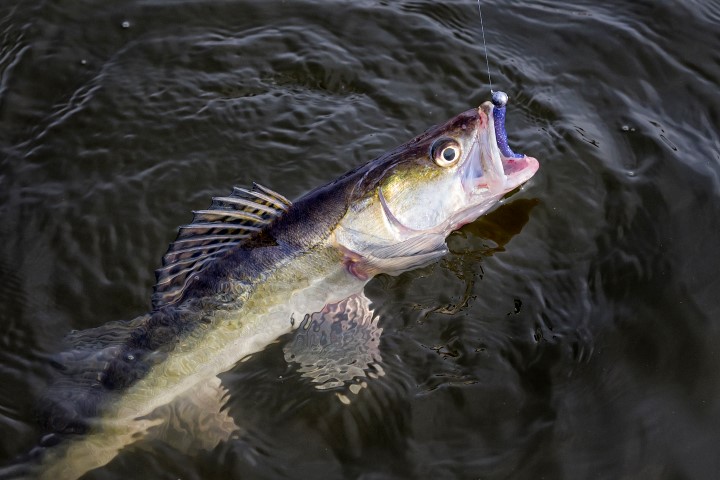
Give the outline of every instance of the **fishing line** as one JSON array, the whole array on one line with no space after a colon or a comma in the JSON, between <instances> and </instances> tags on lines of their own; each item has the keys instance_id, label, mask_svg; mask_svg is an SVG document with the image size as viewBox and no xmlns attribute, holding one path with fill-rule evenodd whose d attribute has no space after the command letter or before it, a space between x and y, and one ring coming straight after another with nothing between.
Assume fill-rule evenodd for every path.
<instances>
[{"instance_id":1,"label":"fishing line","mask_svg":"<svg viewBox=\"0 0 720 480\"><path fill-rule=\"evenodd\" d=\"M491 92L493 92L492 87L492 83L490 74L490 70L488 54L484 31L483 18L481 10L481 4L480 0L477 0L478 10L480 18L480 23L481 27L482 37L484 48L486 63L488 75L488 79Z\"/></svg>"}]
</instances>

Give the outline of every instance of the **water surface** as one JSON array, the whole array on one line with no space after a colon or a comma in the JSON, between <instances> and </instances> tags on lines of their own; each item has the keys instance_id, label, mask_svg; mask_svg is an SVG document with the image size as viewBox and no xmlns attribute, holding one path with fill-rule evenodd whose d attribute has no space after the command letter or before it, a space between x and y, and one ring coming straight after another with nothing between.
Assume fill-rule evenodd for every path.
<instances>
[{"instance_id":1,"label":"water surface","mask_svg":"<svg viewBox=\"0 0 720 480\"><path fill-rule=\"evenodd\" d=\"M717 447L720 442L720 256L720 142L716 128L720 120L720 4L713 1L562 2L550 1L482 2L493 87L509 93L508 128L513 149L539 158L540 173L491 214L449 237L450 254L437 264L396 277L377 277L365 289L380 315L383 376L369 383L347 407L331 392L319 390L284 358L282 344L274 345L222 377L230 392L229 411L245 434L208 452L188 456L161 442L133 446L87 478L127 478L142 470L148 478L260 478L713 479L720 470ZM66 333L145 313L160 258L191 210L207 207L210 197L256 181L294 198L490 97L475 1L63 1L0 5L0 432L0 457L3 465L35 446L41 434L33 409L51 374L48 361Z\"/></svg>"}]
</instances>

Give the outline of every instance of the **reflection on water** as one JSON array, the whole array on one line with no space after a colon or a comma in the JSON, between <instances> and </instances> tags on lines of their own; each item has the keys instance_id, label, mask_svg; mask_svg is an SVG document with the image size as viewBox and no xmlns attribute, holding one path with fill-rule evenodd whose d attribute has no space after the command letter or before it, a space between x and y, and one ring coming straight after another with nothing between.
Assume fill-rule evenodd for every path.
<instances>
[{"instance_id":1,"label":"reflection on water","mask_svg":"<svg viewBox=\"0 0 720 480\"><path fill-rule=\"evenodd\" d=\"M345 387L318 390L302 364L285 361L287 343L273 345L223 376L218 392L228 391L224 413L239 427L223 441L188 455L186 446L150 437L89 478L114 478L141 470L150 476L288 478L377 476L459 478L714 478L720 469L716 453L720 423L716 345L720 338L716 247L720 230L720 179L718 23L720 12L714 2L526 2L482 3L493 83L510 94L508 127L513 148L542 159L540 174L494 213L449 237L450 254L438 263L400 276L376 278L365 288L382 334L377 351L365 352L384 371L343 404L335 395ZM177 228L212 195L256 181L293 198L400 143L417 132L488 98L476 2L307 2L123 2L110 5L28 2L0 8L0 278L0 427L3 464L36 446L40 433L32 403L45 392L53 358L64 334L147 312L153 272Z\"/></svg>"},{"instance_id":2,"label":"reflection on water","mask_svg":"<svg viewBox=\"0 0 720 480\"><path fill-rule=\"evenodd\" d=\"M289 342L284 347L285 361L297 363L303 376L311 379L317 389L322 390L346 387L349 392L356 394L367 385L365 380L369 378L373 379L383 375L382 358L379 347L382 331L367 298L361 294L349 297L338 303L325 306L322 311L307 315ZM344 403L351 402L346 394L337 392L338 398Z\"/></svg>"}]
</instances>

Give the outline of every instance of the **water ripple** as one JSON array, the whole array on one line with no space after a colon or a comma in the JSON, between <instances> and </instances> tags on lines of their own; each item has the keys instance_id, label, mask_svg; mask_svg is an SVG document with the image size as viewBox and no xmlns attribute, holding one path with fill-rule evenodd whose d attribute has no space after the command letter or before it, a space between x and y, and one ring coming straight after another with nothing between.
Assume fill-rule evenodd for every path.
<instances>
[{"instance_id":1,"label":"water ripple","mask_svg":"<svg viewBox=\"0 0 720 480\"><path fill-rule=\"evenodd\" d=\"M346 406L333 391L321 392L284 358L283 344L274 345L222 376L229 393L226 411L241 428L241 435L193 456L157 439L123 453L96 477L131 476L139 470L180 478L216 478L231 475L264 478L403 478L672 477L713 478L719 414L715 346L720 338L716 251L720 229L720 118L717 2L564 2L515 0L482 3L493 86L509 93L508 126L512 148L538 157L542 170L491 214L449 237L450 254L439 263L396 277L378 277L366 288L378 315L383 375L370 379ZM153 271L177 227L212 197L255 180L294 198L406 140L430 126L487 99L489 87L475 1L250 2L148 1L101 5L84 2L23 3L4 9L0 27L0 267L1 367L0 422L7 433L0 454L5 460L33 446L39 436L29 403L46 387L48 356L64 333L138 315L147 309Z\"/></svg>"}]
</instances>

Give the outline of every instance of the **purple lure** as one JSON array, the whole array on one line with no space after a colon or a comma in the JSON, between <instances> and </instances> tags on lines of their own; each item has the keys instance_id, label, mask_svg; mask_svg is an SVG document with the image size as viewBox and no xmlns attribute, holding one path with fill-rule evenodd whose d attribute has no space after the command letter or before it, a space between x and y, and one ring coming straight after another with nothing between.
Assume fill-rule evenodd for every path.
<instances>
[{"instance_id":1,"label":"purple lure","mask_svg":"<svg viewBox=\"0 0 720 480\"><path fill-rule=\"evenodd\" d=\"M523 158L524 155L515 153L509 148L507 133L505 128L506 106L508 99L508 95L501 91L494 91L492 94L492 102L494 106L493 113L494 125L497 144L503 156L507 158Z\"/></svg>"}]
</instances>

